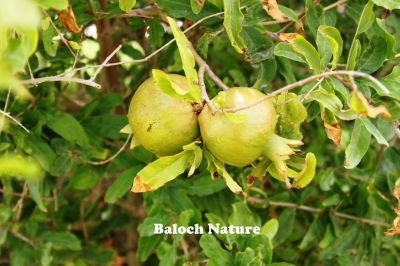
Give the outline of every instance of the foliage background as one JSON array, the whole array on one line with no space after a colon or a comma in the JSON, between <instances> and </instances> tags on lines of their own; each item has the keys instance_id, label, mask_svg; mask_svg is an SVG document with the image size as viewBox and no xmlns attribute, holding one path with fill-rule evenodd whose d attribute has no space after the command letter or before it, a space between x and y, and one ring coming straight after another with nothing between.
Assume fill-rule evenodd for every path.
<instances>
[{"instance_id":1,"label":"foliage background","mask_svg":"<svg viewBox=\"0 0 400 266\"><path fill-rule=\"evenodd\" d=\"M304 101L309 116L300 129L304 135L305 151L313 151L318 159L317 176L309 186L301 190L289 190L280 182L269 177L250 186L245 183L251 168L227 168L249 194L246 200L230 192L222 179L211 180L204 162L190 179L180 177L154 192L141 194L129 193L135 173L156 158L141 147L131 150L126 149L109 163L99 165L94 162L104 160L119 150L127 138L118 131L127 124L126 114L130 99L138 85L148 77L153 68L183 74L179 51L174 43L139 64L128 61L144 58L173 38L165 21L167 15L180 21L183 30L202 18L223 11L223 0L207 0L201 9L195 1L172 0L138 1L130 11L133 1L93 0L82 1L69 0L77 23L69 17L69 32L60 20L59 11L68 8L65 0L17 0L0 2L0 103L3 115L0 119L0 184L0 264L5 265L260 265L282 262L300 265L396 265L399 260L399 237L383 235L395 217L396 198L392 195L400 170L399 144L396 135L400 113L400 71L397 67L400 38L400 17L398 1L374 1L373 13L363 17L362 12L368 1L279 1L280 9L290 21L278 23L265 12L261 0L227 1L241 6L244 17L241 37L248 50L246 57L234 50L223 26L223 14L206 20L185 34L218 76L229 86L251 86L259 80L259 88L267 93L313 74L310 67L289 55L282 56L273 50L280 41L275 33L281 31L302 33L315 46L318 25L329 25L338 28L344 42L339 64L346 64L357 28L369 26L357 36L361 47L355 61L355 69L372 74L383 81L390 91L390 97L382 97L365 81L356 79L359 88L373 105L385 104L391 114L391 119L379 117L371 120L390 146L381 145L373 138L355 145L367 153L355 169L344 168L345 150L352 138L365 135L366 129L352 134L354 122L340 120L342 139L338 147L328 138L320 114L320 105L314 101ZM209 222L227 224L244 224L264 226L262 236L179 236L152 235L153 223L203 224ZM78 82L46 82L34 85L32 79L59 75L69 71L65 76L94 81L101 85L101 90ZM97 78L96 68L85 67L103 63L120 43L122 47L110 62L126 62L117 66L104 67ZM206 83L210 96L214 96L219 90L207 76ZM303 95L314 85L309 84L293 91ZM8 116L13 117L28 129L28 133ZM345 103L349 100L344 92L340 99ZM348 88L335 87L336 94ZM6 157L14 152L24 157ZM233 17L234 24L240 22L239 17ZM385 32L379 25L384 24Z\"/></svg>"}]
</instances>

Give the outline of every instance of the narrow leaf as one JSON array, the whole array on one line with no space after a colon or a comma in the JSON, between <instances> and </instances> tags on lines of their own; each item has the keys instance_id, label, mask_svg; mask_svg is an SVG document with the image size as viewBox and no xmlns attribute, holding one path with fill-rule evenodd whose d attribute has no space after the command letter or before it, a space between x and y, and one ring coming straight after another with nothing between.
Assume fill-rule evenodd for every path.
<instances>
[{"instance_id":1,"label":"narrow leaf","mask_svg":"<svg viewBox=\"0 0 400 266\"><path fill-rule=\"evenodd\" d=\"M375 138L379 144L384 145L387 147L390 145L388 143L382 134L377 127L373 124L369 118L365 117L361 117L360 119L363 123L365 127Z\"/></svg>"},{"instance_id":2,"label":"narrow leaf","mask_svg":"<svg viewBox=\"0 0 400 266\"><path fill-rule=\"evenodd\" d=\"M191 50L192 46L188 39L187 39L185 35L179 28L176 23L174 19L167 17L168 21L176 41L181 58L185 75L189 83L190 89L189 95L191 95L195 100L199 102L201 101L200 88L198 84L198 78L197 73L195 67L195 60Z\"/></svg>"},{"instance_id":3,"label":"narrow leaf","mask_svg":"<svg viewBox=\"0 0 400 266\"><path fill-rule=\"evenodd\" d=\"M343 40L341 36L339 31L334 27L322 25L318 28L317 39L317 44L322 43L319 39L323 38L329 46L330 50L330 52L333 56L332 62L333 66L334 69L335 67L338 62L343 50ZM322 53L321 48L320 50L320 45L318 45L318 49L320 53L321 55Z\"/></svg>"},{"instance_id":4,"label":"narrow leaf","mask_svg":"<svg viewBox=\"0 0 400 266\"><path fill-rule=\"evenodd\" d=\"M242 30L242 25L244 17L240 9L240 0L224 0L224 24L225 30L232 45L238 53L245 54L247 50L247 47L244 41L240 35L240 33Z\"/></svg>"},{"instance_id":5,"label":"narrow leaf","mask_svg":"<svg viewBox=\"0 0 400 266\"><path fill-rule=\"evenodd\" d=\"M345 168L350 169L355 168L360 162L368 150L370 143L371 135L369 131L365 127L360 119L356 119L354 125L353 130L351 136L350 142L345 151Z\"/></svg>"}]
</instances>

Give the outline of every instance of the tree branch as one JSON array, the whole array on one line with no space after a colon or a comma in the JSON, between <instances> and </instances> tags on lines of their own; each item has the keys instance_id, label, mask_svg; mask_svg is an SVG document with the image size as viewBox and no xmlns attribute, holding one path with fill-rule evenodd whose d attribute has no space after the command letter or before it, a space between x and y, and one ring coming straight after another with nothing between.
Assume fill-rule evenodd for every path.
<instances>
[{"instance_id":1,"label":"tree branch","mask_svg":"<svg viewBox=\"0 0 400 266\"><path fill-rule=\"evenodd\" d=\"M213 115L215 114L216 110L216 108L210 99L207 93L206 88L204 81L204 73L206 69L206 65L202 65L199 70L198 73L198 78L199 84L201 91L202 100L206 102L206 103L209 107Z\"/></svg>"},{"instance_id":2,"label":"tree branch","mask_svg":"<svg viewBox=\"0 0 400 266\"><path fill-rule=\"evenodd\" d=\"M125 142L119 150L112 156L105 160L99 161L88 161L89 164L96 165L102 165L107 163L111 161L117 157L126 147L128 145L129 141L132 136L132 134L129 134Z\"/></svg>"},{"instance_id":3,"label":"tree branch","mask_svg":"<svg viewBox=\"0 0 400 266\"><path fill-rule=\"evenodd\" d=\"M222 82L219 78L212 70L209 66L201 57L194 48L192 45L190 48L191 49L196 62L199 64L200 68L204 67L205 70L207 74L222 90L226 90L230 88Z\"/></svg>"},{"instance_id":4,"label":"tree branch","mask_svg":"<svg viewBox=\"0 0 400 266\"><path fill-rule=\"evenodd\" d=\"M267 95L259 100L254 102L250 105L238 108L223 109L222 111L235 113L236 112L250 108L255 106L265 101L282 93L306 84L312 81L332 76L348 76L352 77L356 76L365 78L376 84L384 93L388 94L389 90L378 80L374 77L366 73L357 71L352 71L340 70L338 71L330 71L315 75L309 77L299 81L287 85Z\"/></svg>"},{"instance_id":5,"label":"tree branch","mask_svg":"<svg viewBox=\"0 0 400 266\"><path fill-rule=\"evenodd\" d=\"M322 214L325 210L322 209L309 206L296 204L297 203L285 202L273 201L269 201L269 205L272 206L283 207L287 207L297 209L314 213ZM390 224L380 221L373 220L344 213L336 211L333 211L334 215L340 218L351 220L372 225L376 225L388 227Z\"/></svg>"},{"instance_id":6,"label":"tree branch","mask_svg":"<svg viewBox=\"0 0 400 266\"><path fill-rule=\"evenodd\" d=\"M51 76L47 77L37 78L26 80L19 81L23 84L31 84L35 85L46 82L53 82L58 81L71 82L78 83L89 86L99 89L101 88L101 85L97 83L90 80L89 80L78 78L63 76Z\"/></svg>"}]
</instances>

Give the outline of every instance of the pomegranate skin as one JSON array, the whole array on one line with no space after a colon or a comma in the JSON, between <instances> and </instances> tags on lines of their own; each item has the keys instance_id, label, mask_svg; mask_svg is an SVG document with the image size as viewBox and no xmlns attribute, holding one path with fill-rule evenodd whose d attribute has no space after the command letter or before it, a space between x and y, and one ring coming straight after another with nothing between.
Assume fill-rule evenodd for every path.
<instances>
[{"instance_id":1,"label":"pomegranate skin","mask_svg":"<svg viewBox=\"0 0 400 266\"><path fill-rule=\"evenodd\" d=\"M199 137L199 128L196 114L190 101L181 98L177 98L170 96L162 91L157 85L153 78L149 78L140 85L132 98L128 113L128 120L136 142L159 157L164 156L172 155L182 151L182 147L192 142ZM168 73L169 79L183 89L189 89L187 79L183 76Z\"/></svg>"},{"instance_id":2,"label":"pomegranate skin","mask_svg":"<svg viewBox=\"0 0 400 266\"><path fill-rule=\"evenodd\" d=\"M270 100L266 100L261 103L250 108L242 110L238 112L230 114L231 118L222 112L218 112L213 116L208 106L204 108L199 116L199 122L201 135L207 149L218 159L223 162L233 166L242 167L250 164L262 155L267 140L274 132L277 119L275 108ZM212 101L224 109L245 107L265 97L265 94L255 89L243 87L236 87L219 93Z\"/></svg>"}]
</instances>

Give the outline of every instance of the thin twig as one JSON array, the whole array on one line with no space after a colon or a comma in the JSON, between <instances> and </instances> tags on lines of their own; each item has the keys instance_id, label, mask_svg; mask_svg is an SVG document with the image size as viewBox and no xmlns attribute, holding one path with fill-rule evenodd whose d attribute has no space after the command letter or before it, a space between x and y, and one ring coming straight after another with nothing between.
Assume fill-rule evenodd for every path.
<instances>
[{"instance_id":1,"label":"thin twig","mask_svg":"<svg viewBox=\"0 0 400 266\"><path fill-rule=\"evenodd\" d=\"M340 0L336 2L323 8L324 11L327 11L336 7L344 4L347 3L348 0Z\"/></svg>"},{"instance_id":2,"label":"thin twig","mask_svg":"<svg viewBox=\"0 0 400 266\"><path fill-rule=\"evenodd\" d=\"M287 207L301 210L320 214L324 212L325 210L318 208L313 207L304 205L300 205L295 203L289 202L269 201L269 205L272 206L283 207ZM333 211L334 215L340 218L342 218L372 225L376 225L388 227L390 224L380 221L373 220L348 214L336 211Z\"/></svg>"},{"instance_id":3,"label":"thin twig","mask_svg":"<svg viewBox=\"0 0 400 266\"><path fill-rule=\"evenodd\" d=\"M52 20L48 13L43 9L42 8L43 13L49 18L49 21L50 23L57 33L61 40L68 49L73 56L74 58L75 56L75 54L70 46L68 42Z\"/></svg>"},{"instance_id":4,"label":"thin twig","mask_svg":"<svg viewBox=\"0 0 400 266\"><path fill-rule=\"evenodd\" d=\"M176 41L175 39L171 39L171 40L156 50L152 53L141 59L135 59L131 60L105 64L103 67L109 67L126 64L142 63L146 62L159 53ZM189 27L183 31L183 33L187 33L198 25L207 20L224 14L224 12L219 12L205 17L197 21ZM101 66L102 65L93 65L89 66L85 66L80 68L73 69L67 72L74 72L91 68L97 68Z\"/></svg>"},{"instance_id":5,"label":"thin twig","mask_svg":"<svg viewBox=\"0 0 400 266\"><path fill-rule=\"evenodd\" d=\"M219 78L212 70L209 66L201 57L194 48L192 45L190 48L191 49L195 60L199 65L200 67L204 66L206 72L209 77L223 90L228 90L229 88L223 81L219 79Z\"/></svg>"},{"instance_id":6,"label":"thin twig","mask_svg":"<svg viewBox=\"0 0 400 266\"><path fill-rule=\"evenodd\" d=\"M23 190L21 194L20 198L17 202L17 203L13 209L13 212L16 212L15 219L15 221L19 221L20 217L21 217L24 200L24 199L28 193L28 184L26 181L24 184Z\"/></svg>"},{"instance_id":7,"label":"thin twig","mask_svg":"<svg viewBox=\"0 0 400 266\"><path fill-rule=\"evenodd\" d=\"M259 104L265 101L282 93L298 87L306 84L311 81L332 76L347 76L351 77L356 76L365 78L376 84L385 94L389 93L389 90L378 80L374 77L364 72L354 71L339 70L337 71L330 71L315 75L309 77L299 81L287 85L269 94L257 101L256 101L249 105L243 107L237 108L223 109L222 111L235 113L236 112L250 108Z\"/></svg>"},{"instance_id":8,"label":"thin twig","mask_svg":"<svg viewBox=\"0 0 400 266\"><path fill-rule=\"evenodd\" d=\"M23 129L28 133L30 133L30 131L17 120L13 117L7 112L5 112L1 110L0 109L0 114L4 114L2 115L5 116L9 118L13 121L19 126Z\"/></svg>"},{"instance_id":9,"label":"thin twig","mask_svg":"<svg viewBox=\"0 0 400 266\"><path fill-rule=\"evenodd\" d=\"M16 237L32 246L35 250L37 248L35 243L27 237L24 235L20 233L20 232L13 228L11 228L10 232Z\"/></svg>"},{"instance_id":10,"label":"thin twig","mask_svg":"<svg viewBox=\"0 0 400 266\"><path fill-rule=\"evenodd\" d=\"M127 146L132 135L133 134L129 134L125 142L119 150L112 156L105 160L99 161L88 161L89 164L96 165L102 165L107 163L111 161L117 157L126 147Z\"/></svg>"},{"instance_id":11,"label":"thin twig","mask_svg":"<svg viewBox=\"0 0 400 266\"><path fill-rule=\"evenodd\" d=\"M116 49L110 54L107 57L100 66L95 72L90 79L90 81L94 81L97 76L104 67L111 59L122 47L121 43L120 45L118 45Z\"/></svg>"},{"instance_id":12,"label":"thin twig","mask_svg":"<svg viewBox=\"0 0 400 266\"><path fill-rule=\"evenodd\" d=\"M11 87L9 86L7 94L5 103L2 114L3 114L2 119L1 121L0 119L0 135L3 129L3 127L5 124L6 111L8 106L9 100L10 99Z\"/></svg>"},{"instance_id":13,"label":"thin twig","mask_svg":"<svg viewBox=\"0 0 400 266\"><path fill-rule=\"evenodd\" d=\"M24 84L37 84L45 82L61 81L81 83L81 84L94 87L99 89L101 86L93 81L89 80L67 77L66 74L70 73L74 73L83 70L91 68L99 68L108 67L126 64L137 63L142 63L146 62L169 46L170 45L175 42L175 39L171 39L171 40L155 51L147 56L141 59L137 59L113 63L109 63L97 65L91 65L78 68L73 68L61 74L54 76L48 77L38 78L27 80L22 80L21 83ZM197 21L185 30L182 32L187 33L198 25L207 20L224 14L224 12L217 12L219 13L212 14L201 19ZM212 76L214 74L210 70L206 73ZM214 75L213 80L219 78ZM223 86L225 85L219 84Z\"/></svg>"},{"instance_id":14,"label":"thin twig","mask_svg":"<svg viewBox=\"0 0 400 266\"><path fill-rule=\"evenodd\" d=\"M28 194L23 195L22 193L12 192L7 190L3 188L0 188L0 193L1 193L17 197L31 198L32 197ZM54 200L50 197L42 196L42 200L43 199L47 201L51 201Z\"/></svg>"},{"instance_id":15,"label":"thin twig","mask_svg":"<svg viewBox=\"0 0 400 266\"><path fill-rule=\"evenodd\" d=\"M101 88L101 85L93 81L84 79L71 77L63 76L51 76L47 77L44 77L19 81L23 84L31 84L35 85L46 82L50 82L61 81L78 83L89 86L99 89Z\"/></svg>"},{"instance_id":16,"label":"thin twig","mask_svg":"<svg viewBox=\"0 0 400 266\"><path fill-rule=\"evenodd\" d=\"M201 91L201 96L203 101L206 102L210 109L213 115L215 114L216 110L216 108L210 99L206 90L206 87L204 81L204 73L206 69L206 65L202 65L199 69L198 74L198 78L199 84Z\"/></svg>"}]
</instances>

